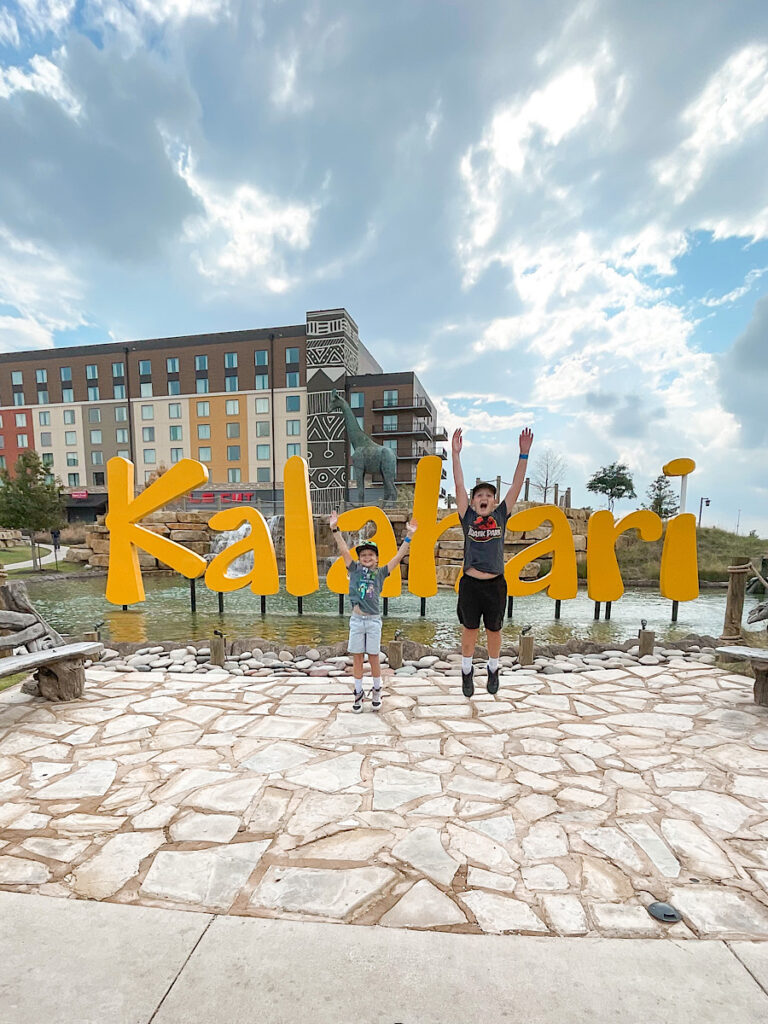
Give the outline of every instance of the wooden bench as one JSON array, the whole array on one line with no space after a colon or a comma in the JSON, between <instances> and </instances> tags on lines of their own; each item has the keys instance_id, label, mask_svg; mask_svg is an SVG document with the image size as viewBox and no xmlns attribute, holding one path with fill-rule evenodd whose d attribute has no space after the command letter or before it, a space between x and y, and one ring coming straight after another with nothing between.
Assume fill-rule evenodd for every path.
<instances>
[{"instance_id":1,"label":"wooden bench","mask_svg":"<svg viewBox=\"0 0 768 1024\"><path fill-rule=\"evenodd\" d=\"M717 653L731 659L741 659L749 661L755 676L754 691L754 699L756 704L768 707L768 649L762 649L743 646L726 646L715 649Z\"/></svg>"},{"instance_id":2,"label":"wooden bench","mask_svg":"<svg viewBox=\"0 0 768 1024\"><path fill-rule=\"evenodd\" d=\"M0 678L21 672L34 670L38 694L50 700L61 701L73 700L83 695L85 678L85 659L95 656L103 649L103 644L94 642L80 642L8 657L0 659ZM34 688L25 691L34 693Z\"/></svg>"}]
</instances>

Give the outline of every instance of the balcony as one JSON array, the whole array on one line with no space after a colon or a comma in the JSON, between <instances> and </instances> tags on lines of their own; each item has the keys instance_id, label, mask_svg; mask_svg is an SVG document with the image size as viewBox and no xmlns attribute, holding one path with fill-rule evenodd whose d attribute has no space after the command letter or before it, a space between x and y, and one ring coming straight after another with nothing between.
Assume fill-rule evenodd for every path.
<instances>
[{"instance_id":1,"label":"balcony","mask_svg":"<svg viewBox=\"0 0 768 1024\"><path fill-rule=\"evenodd\" d=\"M396 412L400 411L417 413L426 416L431 415L431 410L426 400L418 396L411 398L405 398L396 400L388 399L372 403L372 410L375 412Z\"/></svg>"},{"instance_id":2,"label":"balcony","mask_svg":"<svg viewBox=\"0 0 768 1024\"><path fill-rule=\"evenodd\" d=\"M444 427L440 427L434 435L435 441L447 441L448 437L446 429ZM445 458L445 455L441 456Z\"/></svg>"},{"instance_id":3,"label":"balcony","mask_svg":"<svg viewBox=\"0 0 768 1024\"><path fill-rule=\"evenodd\" d=\"M429 441L433 440L433 435L430 427L425 423L415 423L404 429L397 426L383 425L370 431L373 437L406 437Z\"/></svg>"},{"instance_id":4,"label":"balcony","mask_svg":"<svg viewBox=\"0 0 768 1024\"><path fill-rule=\"evenodd\" d=\"M439 454L431 450L428 446L416 444L412 444L410 452L400 453L399 451L397 454L398 461L417 461L423 457L431 455Z\"/></svg>"}]
</instances>

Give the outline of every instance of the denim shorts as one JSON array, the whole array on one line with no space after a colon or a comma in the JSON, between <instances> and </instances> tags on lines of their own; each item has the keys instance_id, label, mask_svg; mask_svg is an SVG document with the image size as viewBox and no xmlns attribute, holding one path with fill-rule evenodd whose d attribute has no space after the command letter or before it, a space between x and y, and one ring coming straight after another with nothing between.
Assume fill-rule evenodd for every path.
<instances>
[{"instance_id":1,"label":"denim shorts","mask_svg":"<svg viewBox=\"0 0 768 1024\"><path fill-rule=\"evenodd\" d=\"M381 616L367 616L352 614L350 618L350 627L348 647L348 651L353 654L366 653L376 655L380 654L381 643L382 621Z\"/></svg>"}]
</instances>

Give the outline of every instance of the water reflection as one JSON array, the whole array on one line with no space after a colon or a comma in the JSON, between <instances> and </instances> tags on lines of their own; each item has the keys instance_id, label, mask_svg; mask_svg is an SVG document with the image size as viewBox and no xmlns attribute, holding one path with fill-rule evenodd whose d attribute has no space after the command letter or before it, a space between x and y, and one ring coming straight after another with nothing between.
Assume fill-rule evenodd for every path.
<instances>
[{"instance_id":1,"label":"water reflection","mask_svg":"<svg viewBox=\"0 0 768 1024\"><path fill-rule=\"evenodd\" d=\"M267 615L260 615L260 600L247 590L225 595L225 615L218 615L217 596L198 585L196 614L189 610L189 584L175 576L145 577L147 602L124 611L106 603L104 596L105 578L29 583L30 596L45 617L61 632L74 634L93 629L96 622L106 621L101 634L105 640L143 642L210 638L214 628L222 628L231 637L261 636L268 640L290 644L324 644L347 639L347 618L338 614L338 597L324 589L303 599L303 616L297 614L297 600L284 592L267 598ZM613 604L611 621L593 621L593 605L582 591L574 601L563 602L561 621L554 621L554 602L541 594L515 600L513 618L506 621L503 632L507 642L514 642L523 625L531 624L541 641L563 642L573 637L587 638L606 643L621 641L636 633L643 617L660 638L670 639L692 632L720 635L725 605L725 590L707 591L696 601L681 605L678 624L670 623L671 603L649 589L629 590L621 600ZM442 591L428 601L426 618L419 618L419 599L409 594L389 600L389 616L384 620L383 641L391 640L397 628L410 638L434 646L455 646L461 636L455 610L457 596L451 591ZM747 610L760 600L747 597Z\"/></svg>"}]
</instances>

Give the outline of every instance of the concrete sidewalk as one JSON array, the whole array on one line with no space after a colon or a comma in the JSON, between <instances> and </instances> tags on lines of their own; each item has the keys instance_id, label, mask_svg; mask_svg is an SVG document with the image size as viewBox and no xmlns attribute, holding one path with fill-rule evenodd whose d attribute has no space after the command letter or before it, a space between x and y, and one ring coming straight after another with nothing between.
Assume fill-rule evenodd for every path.
<instances>
[{"instance_id":1,"label":"concrete sidewalk","mask_svg":"<svg viewBox=\"0 0 768 1024\"><path fill-rule=\"evenodd\" d=\"M224 916L0 892L0 1016L3 1024L229 1024L293 1024L300 1020L316 1024L470 1024L640 1024L724 1024L761 1024L768 1019L768 943L465 935Z\"/></svg>"}]
</instances>

